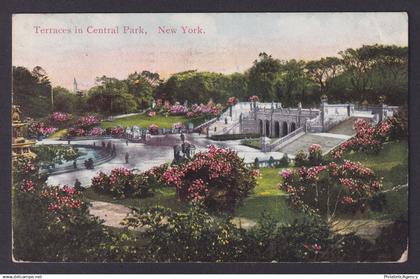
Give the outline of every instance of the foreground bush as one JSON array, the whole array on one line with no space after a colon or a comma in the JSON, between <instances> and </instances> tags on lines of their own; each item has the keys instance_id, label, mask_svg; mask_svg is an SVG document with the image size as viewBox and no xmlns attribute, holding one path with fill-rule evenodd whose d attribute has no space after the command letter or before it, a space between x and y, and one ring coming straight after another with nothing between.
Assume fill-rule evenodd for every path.
<instances>
[{"instance_id":1,"label":"foreground bush","mask_svg":"<svg viewBox=\"0 0 420 279\"><path fill-rule=\"evenodd\" d=\"M83 200L81 193L71 187L45 186L46 176L41 176L36 163L25 159L19 159L14 163L13 174L13 253L15 260L34 261L120 261L132 258L135 251L130 241L131 236L125 233L117 235L110 232L102 225L102 221L88 213L89 204Z\"/></svg>"},{"instance_id":2,"label":"foreground bush","mask_svg":"<svg viewBox=\"0 0 420 279\"><path fill-rule=\"evenodd\" d=\"M109 175L102 172L99 172L96 176L92 178L92 187L95 192L112 195L113 197L120 198L135 197L142 198L148 196L152 190L162 185L161 176L167 168L166 164L153 168L140 174L136 174L132 171L124 167L113 169Z\"/></svg>"},{"instance_id":3,"label":"foreground bush","mask_svg":"<svg viewBox=\"0 0 420 279\"><path fill-rule=\"evenodd\" d=\"M256 186L256 181L257 171L246 168L243 160L233 150L218 148L214 146L210 146L207 152L200 152L195 155L193 159L170 168L163 174L162 179L169 186L176 187L178 196L181 200L190 201L203 202L208 209L216 211L231 211L247 197L252 189Z\"/></svg>"},{"instance_id":4,"label":"foreground bush","mask_svg":"<svg viewBox=\"0 0 420 279\"><path fill-rule=\"evenodd\" d=\"M280 189L288 193L288 199L291 204L307 213L324 214L328 220L334 218L336 212L356 214L354 213L366 210L369 201L373 196L381 187L381 181L377 178L372 170L358 163L351 162L345 160L343 164L339 164L332 162L324 166L321 165L308 168L304 167L284 170L281 174L283 181L279 186Z\"/></svg>"},{"instance_id":5,"label":"foreground bush","mask_svg":"<svg viewBox=\"0 0 420 279\"><path fill-rule=\"evenodd\" d=\"M346 234L342 235L334 233L326 222L317 218L311 218L285 225L277 223L269 214L264 214L256 226L248 230L233 225L230 218L226 216L215 217L208 214L203 207L197 204L192 204L186 212L176 212L167 208L158 207L137 211L125 220L126 225L131 228L144 228L139 237L145 241L145 246L140 256L141 261L164 262L302 262L329 261L361 261L396 260L401 256L406 244L407 228L397 222L393 226L384 229L376 245L353 234ZM402 237L397 237L399 232Z\"/></svg>"}]
</instances>

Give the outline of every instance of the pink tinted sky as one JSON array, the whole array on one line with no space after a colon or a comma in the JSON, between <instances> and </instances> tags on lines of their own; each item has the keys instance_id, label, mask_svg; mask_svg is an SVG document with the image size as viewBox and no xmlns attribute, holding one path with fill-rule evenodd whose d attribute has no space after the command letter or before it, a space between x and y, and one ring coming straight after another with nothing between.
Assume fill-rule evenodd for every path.
<instances>
[{"instance_id":1,"label":"pink tinted sky","mask_svg":"<svg viewBox=\"0 0 420 279\"><path fill-rule=\"evenodd\" d=\"M338 51L351 47L359 47L365 44L393 44L403 46L408 46L408 18L406 13L233 13L221 14L22 14L13 16L12 59L13 66L23 66L31 69L38 65L44 68L55 86L59 85L71 89L75 77L81 90L95 85L95 77L104 75L122 78L135 71L149 70L157 72L166 77L173 73L193 69L226 73L242 72L249 68L260 52L265 52L279 59L300 59L309 60L329 56L336 56ZM42 28L71 29L71 34L36 34L34 25ZM119 27L119 34L88 34L86 29L90 26L97 28L110 28ZM141 26L147 34L122 34L123 26L137 27ZM182 34L182 25L194 28L200 27L206 34ZM176 28L177 34L167 34L159 33L159 27ZM82 28L83 34L74 34L74 27Z\"/></svg>"}]
</instances>

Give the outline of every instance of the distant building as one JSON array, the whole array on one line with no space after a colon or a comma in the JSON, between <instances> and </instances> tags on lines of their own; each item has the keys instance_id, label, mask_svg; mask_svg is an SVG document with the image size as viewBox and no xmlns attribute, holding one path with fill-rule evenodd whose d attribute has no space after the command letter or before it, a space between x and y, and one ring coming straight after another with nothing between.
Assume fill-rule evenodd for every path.
<instances>
[{"instance_id":1,"label":"distant building","mask_svg":"<svg viewBox=\"0 0 420 279\"><path fill-rule=\"evenodd\" d=\"M74 77L73 86L73 91L72 91L73 93L78 95L81 96L86 95L87 93L87 91L85 90L80 90L78 89L78 85L76 80Z\"/></svg>"},{"instance_id":2,"label":"distant building","mask_svg":"<svg viewBox=\"0 0 420 279\"><path fill-rule=\"evenodd\" d=\"M77 82L74 76L73 87L73 93L76 94L78 93Z\"/></svg>"}]
</instances>

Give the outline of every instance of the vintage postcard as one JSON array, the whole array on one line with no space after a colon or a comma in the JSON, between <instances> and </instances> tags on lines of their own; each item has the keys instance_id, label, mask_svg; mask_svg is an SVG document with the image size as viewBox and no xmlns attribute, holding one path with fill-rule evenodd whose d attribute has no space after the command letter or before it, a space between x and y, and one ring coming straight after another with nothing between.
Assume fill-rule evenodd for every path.
<instances>
[{"instance_id":1,"label":"vintage postcard","mask_svg":"<svg viewBox=\"0 0 420 279\"><path fill-rule=\"evenodd\" d=\"M408 257L408 49L408 16L406 12L307 13L165 13L95 14L14 14L12 18L12 176L13 258L15 262L357 262L406 262Z\"/></svg>"}]
</instances>

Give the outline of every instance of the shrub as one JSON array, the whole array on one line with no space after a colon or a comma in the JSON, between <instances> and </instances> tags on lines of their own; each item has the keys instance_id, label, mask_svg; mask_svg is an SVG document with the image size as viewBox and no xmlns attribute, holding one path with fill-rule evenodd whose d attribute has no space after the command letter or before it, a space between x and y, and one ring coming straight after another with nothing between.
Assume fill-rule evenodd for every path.
<instances>
[{"instance_id":1,"label":"shrub","mask_svg":"<svg viewBox=\"0 0 420 279\"><path fill-rule=\"evenodd\" d=\"M109 175L102 172L99 172L96 176L92 178L92 187L94 191L105 194L109 194L116 198L137 197L142 198L148 196L152 190L164 184L161 179L162 175L167 168L166 164L160 165L162 166L155 167L145 172L139 174L135 174L126 168L114 168Z\"/></svg>"},{"instance_id":2,"label":"shrub","mask_svg":"<svg viewBox=\"0 0 420 279\"><path fill-rule=\"evenodd\" d=\"M288 193L288 200L296 207L308 213L314 214L325 214L328 220L334 217L336 212L346 212L355 213L366 209L369 201L372 197L381 187L381 183L372 170L358 163L348 161L344 161L344 163L339 165L333 161L325 166L316 166L308 168L304 167L292 170L288 169L282 172L283 183L279 187Z\"/></svg>"},{"instance_id":3,"label":"shrub","mask_svg":"<svg viewBox=\"0 0 420 279\"><path fill-rule=\"evenodd\" d=\"M89 204L84 201L80 193L71 187L47 186L45 182L47 177L39 174L39 169L35 161L19 158L13 162L13 185L12 189L13 197L13 255L16 260L33 261L100 261L118 261L135 258L134 248L129 240L133 239L126 233L119 235L113 234L104 227L101 220L89 214L88 208ZM116 244L119 249L114 249Z\"/></svg>"},{"instance_id":4,"label":"shrub","mask_svg":"<svg viewBox=\"0 0 420 279\"><path fill-rule=\"evenodd\" d=\"M295 156L294 161L295 166L298 167L306 166L308 161L307 155L303 150L299 150Z\"/></svg>"},{"instance_id":5,"label":"shrub","mask_svg":"<svg viewBox=\"0 0 420 279\"><path fill-rule=\"evenodd\" d=\"M46 137L50 135L56 131L58 129L57 128L50 126L43 122L31 122L28 127L28 131L29 137L33 138L42 137Z\"/></svg>"},{"instance_id":6,"label":"shrub","mask_svg":"<svg viewBox=\"0 0 420 279\"><path fill-rule=\"evenodd\" d=\"M232 224L228 218L214 218L207 213L202 207L196 206L191 206L185 213L175 212L169 209L160 207L142 210L135 213L126 220L127 225L131 227L144 227L145 231L141 237L147 240L145 252L143 255L145 261L158 261L175 262L198 261L212 262L229 261L237 261L242 252L241 245L241 235L243 230L237 228Z\"/></svg>"},{"instance_id":7,"label":"shrub","mask_svg":"<svg viewBox=\"0 0 420 279\"><path fill-rule=\"evenodd\" d=\"M284 153L283 157L280 159L278 167L288 167L290 163L290 160L287 154L288 153Z\"/></svg>"},{"instance_id":8,"label":"shrub","mask_svg":"<svg viewBox=\"0 0 420 279\"><path fill-rule=\"evenodd\" d=\"M168 186L176 187L179 198L183 200L192 201L202 201L209 209L217 211L232 211L243 199L249 195L250 190L254 188L256 184L256 172L245 167L243 160L233 151L229 149L222 149L214 146L210 146L207 152L200 152L195 155L193 159L172 167L167 170L163 175L163 180Z\"/></svg>"}]
</instances>

